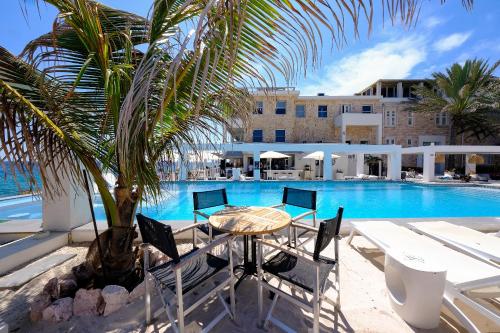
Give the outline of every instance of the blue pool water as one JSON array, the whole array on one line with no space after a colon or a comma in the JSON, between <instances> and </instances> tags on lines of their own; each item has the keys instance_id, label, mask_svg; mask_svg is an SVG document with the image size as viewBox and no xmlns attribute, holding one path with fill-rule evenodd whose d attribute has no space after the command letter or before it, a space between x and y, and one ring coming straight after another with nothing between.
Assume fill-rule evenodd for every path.
<instances>
[{"instance_id":1,"label":"blue pool water","mask_svg":"<svg viewBox=\"0 0 500 333\"><path fill-rule=\"evenodd\" d=\"M334 216L338 206L342 205L345 209L345 218L399 218L424 217L500 217L500 190L472 187L428 186L394 182L188 182L165 185L165 199L156 207L143 207L139 209L143 213L160 220L192 220L192 192L216 189L226 187L229 202L234 205L254 205L267 206L280 203L284 185L318 191L318 218L325 218ZM0 202L0 219L28 219L41 218L41 203L29 198L19 200L15 206ZM100 201L96 199L95 208L97 219L106 219ZM301 209L288 209L291 214L301 213Z\"/></svg>"}]
</instances>

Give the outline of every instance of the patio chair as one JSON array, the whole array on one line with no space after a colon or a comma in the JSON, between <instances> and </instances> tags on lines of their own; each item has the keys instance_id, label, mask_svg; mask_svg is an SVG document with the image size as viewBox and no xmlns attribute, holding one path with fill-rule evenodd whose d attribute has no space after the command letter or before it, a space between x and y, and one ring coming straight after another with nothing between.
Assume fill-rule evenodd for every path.
<instances>
[{"instance_id":1,"label":"patio chair","mask_svg":"<svg viewBox=\"0 0 500 333\"><path fill-rule=\"evenodd\" d=\"M346 243L351 244L354 235L358 234L363 236L377 247L384 253L388 251L397 252L414 253L420 256L427 256L442 262L443 267L447 268L445 289L443 303L468 331L477 333L481 331L468 315L469 311L465 312L457 305L458 301L491 321L496 325L500 325L500 315L495 305L495 299L500 297L500 269L494 266L452 249L434 240L388 221L367 221L363 222L351 222L353 230ZM422 292L426 292L421 284ZM403 284L403 288L408 287Z\"/></svg>"},{"instance_id":2,"label":"patio chair","mask_svg":"<svg viewBox=\"0 0 500 333\"><path fill-rule=\"evenodd\" d=\"M292 218L292 222L296 222L312 214L313 220L313 226L316 227L316 204L317 192L315 191L299 189L296 188L284 187L282 199L282 203L278 204L270 207L277 208L284 208L288 205L307 209L307 211L303 213Z\"/></svg>"},{"instance_id":3,"label":"patio chair","mask_svg":"<svg viewBox=\"0 0 500 333\"><path fill-rule=\"evenodd\" d=\"M270 207L276 208L280 208L284 209L288 206L293 206L308 209L303 213L292 217L291 223L297 223L302 220L306 217L312 215L313 225L316 228L316 214L317 192L315 191L299 189L296 188L284 187L282 199L282 203ZM291 228L288 228L288 234L289 242L291 242ZM312 240L312 238L308 238L303 244ZM296 229L294 229L295 233L295 238L297 238ZM307 231L299 235L299 237L306 233ZM273 235L275 240L277 240L275 236ZM284 244L284 240L280 243Z\"/></svg>"},{"instance_id":4,"label":"patio chair","mask_svg":"<svg viewBox=\"0 0 500 333\"><path fill-rule=\"evenodd\" d=\"M200 216L207 219L211 216L201 211L201 210L218 206L225 207L229 207L227 196L225 188L221 189L199 192L193 192L193 204L194 208L193 212L194 216L194 223L197 224L199 215ZM223 233L217 230L213 230L208 223L200 223L197 227L192 229L192 236L193 246L196 246L198 240L204 244L207 243L197 235L197 231L200 231L208 237L208 242L210 242L217 237L223 235Z\"/></svg>"},{"instance_id":5,"label":"patio chair","mask_svg":"<svg viewBox=\"0 0 500 333\"><path fill-rule=\"evenodd\" d=\"M149 284L149 275L153 278L163 304L163 309L166 313L174 331L178 333L185 333L185 317L191 313L198 307L216 295L225 309L219 314L214 316L212 321L201 332L207 332L223 319L225 315L229 315L231 319L235 320L235 303L232 252L232 237L228 236L219 239L202 248L194 248L186 254L179 255L173 235L198 227L198 225L192 225L173 232L170 226L151 219L139 213L137 219L143 241L144 256L145 290L146 320L148 324L151 319ZM149 257L148 248L150 244L171 258L168 262L152 268L149 267ZM227 244L228 259L215 256L209 253L222 244ZM184 303L184 298L191 296L203 295L188 307ZM213 277L218 276L227 269L228 277L217 283ZM229 286L229 303L228 305L220 293ZM202 286L206 283L210 283L210 286Z\"/></svg>"},{"instance_id":6,"label":"patio chair","mask_svg":"<svg viewBox=\"0 0 500 333\"><path fill-rule=\"evenodd\" d=\"M258 276L258 298L259 320L265 328L269 320L280 328L287 332L295 332L291 328L271 315L280 296L306 310L313 313L313 332L318 333L321 305L323 301L330 303L338 310L340 309L339 266L339 250L338 245L340 225L342 220L343 208L340 207L335 218L322 221L318 229L310 226L303 226L309 231L316 232L316 239L313 253L277 243L269 240L258 239L258 254L257 258ZM274 296L266 317L262 323L263 305L263 288L272 292ZM326 297L325 291L331 286L331 282L328 278L333 269L335 273L334 287L337 293L336 302ZM264 245L280 252L274 254L262 264L263 249ZM334 259L325 257L321 254L333 239L334 241ZM302 298L293 295L293 290L299 290L312 295L312 303L306 301L306 297ZM277 279L278 287L274 286L270 283L273 277ZM283 290L281 286L285 284L290 288L292 293Z\"/></svg>"}]
</instances>

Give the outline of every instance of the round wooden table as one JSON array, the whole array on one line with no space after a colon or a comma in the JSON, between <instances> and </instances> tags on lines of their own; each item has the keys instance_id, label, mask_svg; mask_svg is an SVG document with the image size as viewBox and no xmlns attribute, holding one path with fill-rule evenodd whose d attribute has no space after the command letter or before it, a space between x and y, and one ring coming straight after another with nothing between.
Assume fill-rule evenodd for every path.
<instances>
[{"instance_id":1,"label":"round wooden table","mask_svg":"<svg viewBox=\"0 0 500 333\"><path fill-rule=\"evenodd\" d=\"M256 273L256 244L255 239L257 235L270 234L280 230L288 226L291 222L291 216L286 212L277 208L265 207L249 206L247 207L228 207L220 211L216 212L209 217L209 223L211 227L222 232L231 234L244 236L244 265L242 266L244 273L239 279L237 285L247 276L252 275ZM248 247L249 237L251 237L252 257L252 261L249 260L249 249Z\"/></svg>"},{"instance_id":2,"label":"round wooden table","mask_svg":"<svg viewBox=\"0 0 500 333\"><path fill-rule=\"evenodd\" d=\"M236 235L243 235L252 236L272 233L280 230L288 226L291 222L291 216L286 212L277 208L249 206L247 207L228 207L211 215L209 219L209 224L214 228L220 231Z\"/></svg>"}]
</instances>

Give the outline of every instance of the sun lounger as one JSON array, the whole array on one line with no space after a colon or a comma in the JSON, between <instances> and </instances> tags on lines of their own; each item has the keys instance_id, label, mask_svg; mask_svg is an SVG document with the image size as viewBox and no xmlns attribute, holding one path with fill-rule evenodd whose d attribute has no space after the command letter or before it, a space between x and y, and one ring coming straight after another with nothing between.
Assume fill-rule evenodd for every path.
<instances>
[{"instance_id":1,"label":"sun lounger","mask_svg":"<svg viewBox=\"0 0 500 333\"><path fill-rule=\"evenodd\" d=\"M368 221L364 222L352 222L353 228L347 244L350 244L354 235L358 234L363 236L384 252L391 251L401 251L413 253L423 256L431 256L442 263L447 269L445 294L442 302L455 316L469 332L481 332L476 326L462 311L454 302L458 300L492 321L496 325L500 325L500 316L497 309L484 299L492 299L500 297L500 269L452 249L436 241L388 221Z\"/></svg>"},{"instance_id":2,"label":"sun lounger","mask_svg":"<svg viewBox=\"0 0 500 333\"><path fill-rule=\"evenodd\" d=\"M472 256L478 259L494 265L500 268L500 238L490 235L465 227L453 224L443 221L430 221L428 222L418 222L409 224L410 228L416 231L443 243L456 250Z\"/></svg>"}]
</instances>

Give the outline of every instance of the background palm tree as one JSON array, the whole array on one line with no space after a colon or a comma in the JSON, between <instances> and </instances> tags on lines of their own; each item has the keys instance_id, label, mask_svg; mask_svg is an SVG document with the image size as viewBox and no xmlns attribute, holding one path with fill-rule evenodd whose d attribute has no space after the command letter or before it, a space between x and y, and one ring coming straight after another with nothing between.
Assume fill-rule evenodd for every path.
<instances>
[{"instance_id":1,"label":"background palm tree","mask_svg":"<svg viewBox=\"0 0 500 333\"><path fill-rule=\"evenodd\" d=\"M365 155L364 159L364 163L369 166L369 175L374 175L378 173L379 162L383 161L380 157L372 155Z\"/></svg>"},{"instance_id":2,"label":"background palm tree","mask_svg":"<svg viewBox=\"0 0 500 333\"><path fill-rule=\"evenodd\" d=\"M417 96L408 107L409 111L429 113L446 113L449 120L449 131L448 144L453 145L457 144L457 137L462 134L465 138L474 137L480 141L490 137L498 137L500 125L499 103L500 89L499 80L493 74L498 67L500 62L497 62L490 66L487 61L479 59L465 61L463 65L455 63L444 72L437 72L432 74L432 79L428 80L423 86L413 86L413 94ZM454 159L451 154L448 159L449 168L454 168Z\"/></svg>"},{"instance_id":3,"label":"background palm tree","mask_svg":"<svg viewBox=\"0 0 500 333\"><path fill-rule=\"evenodd\" d=\"M88 170L97 186L106 212L109 229L100 238L104 251L104 259L92 268L98 276L105 266L107 279L119 284L129 280L134 270L135 257L132 246L135 233L133 222L137 205L144 200L156 201L162 194L156 168L160 160L172 161L175 154L183 155L182 145L212 141L219 128L235 117L244 119L249 108L248 87L261 86L274 82L274 73L280 73L289 83L319 63L322 43L321 31L326 31L333 42L340 46L346 41L345 21L353 22L354 35L358 36L358 25L364 18L370 32L373 14L373 1L324 1L302 0L287 1L227 0L153 0L150 16L146 18L88 0L45 0L59 10L51 31L30 42L19 57L0 47L0 140L4 160L27 176L34 185L39 185L34 176L35 164L39 167L44 195L50 198L61 191L62 178L67 177L78 183L83 183L82 170ZM420 2L412 0L386 0L382 5L392 20L400 19L405 24L411 24L419 11ZM104 172L112 172L118 177L114 188L109 189L103 176ZM464 0L463 4L469 9L473 1Z\"/></svg>"}]
</instances>

